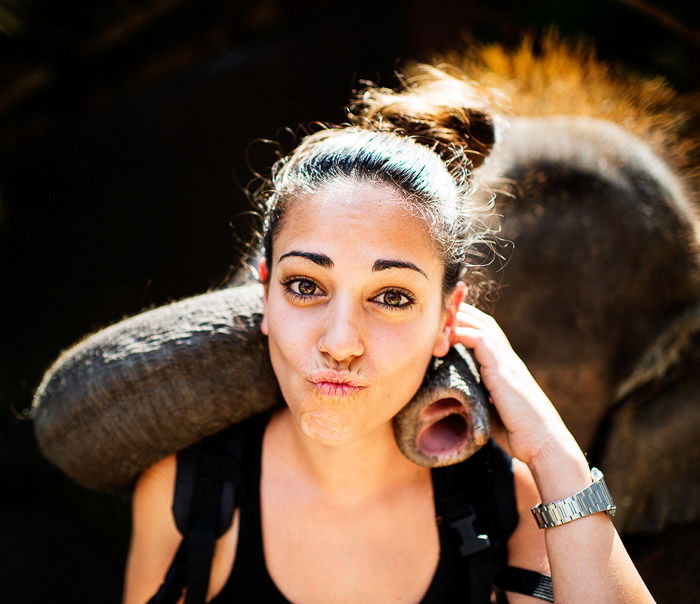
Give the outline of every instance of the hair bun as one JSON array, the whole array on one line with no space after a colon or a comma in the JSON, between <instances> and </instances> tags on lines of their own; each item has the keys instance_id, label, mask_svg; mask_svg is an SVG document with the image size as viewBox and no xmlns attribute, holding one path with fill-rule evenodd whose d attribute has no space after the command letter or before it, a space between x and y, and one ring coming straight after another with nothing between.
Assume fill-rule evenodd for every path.
<instances>
[{"instance_id":1,"label":"hair bun","mask_svg":"<svg viewBox=\"0 0 700 604\"><path fill-rule=\"evenodd\" d=\"M431 147L448 163L461 155L472 169L478 167L490 153L495 141L494 119L490 108L493 104L490 95L476 85L452 76L438 69L424 65L413 68L419 74L405 81L404 90L397 92L388 89L371 86L360 92L351 107L349 115L352 122L360 126L398 132L415 138L417 142Z\"/></svg>"}]
</instances>

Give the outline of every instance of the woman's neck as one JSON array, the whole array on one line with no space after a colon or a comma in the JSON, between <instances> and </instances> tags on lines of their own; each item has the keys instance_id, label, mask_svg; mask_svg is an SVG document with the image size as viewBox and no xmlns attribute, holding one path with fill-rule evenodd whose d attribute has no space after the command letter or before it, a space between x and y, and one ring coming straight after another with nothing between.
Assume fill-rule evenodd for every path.
<instances>
[{"instance_id":1,"label":"woman's neck","mask_svg":"<svg viewBox=\"0 0 700 604\"><path fill-rule=\"evenodd\" d=\"M305 436L295 422L289 410L285 408L272 417L265 436L265 446L273 459L277 470L304 482L315 491L317 495L330 504L350 505L378 497L390 496L398 490L425 480L429 471L412 463L402 455L395 441L391 424L383 425L351 444L340 446L330 446L319 443Z\"/></svg>"}]
</instances>

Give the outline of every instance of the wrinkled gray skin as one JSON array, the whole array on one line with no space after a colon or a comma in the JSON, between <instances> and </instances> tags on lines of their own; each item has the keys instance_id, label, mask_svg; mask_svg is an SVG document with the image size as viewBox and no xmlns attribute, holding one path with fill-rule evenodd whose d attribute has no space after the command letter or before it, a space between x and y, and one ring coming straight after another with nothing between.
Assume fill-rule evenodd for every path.
<instances>
[{"instance_id":1,"label":"wrinkled gray skin","mask_svg":"<svg viewBox=\"0 0 700 604\"><path fill-rule=\"evenodd\" d=\"M631 541L636 562L658 601L692 601L700 591L697 574L700 515L700 273L698 222L681 182L644 143L610 122L567 116L513 119L508 132L501 132L493 154L479 171L481 179L498 191L495 213L502 215L500 236L515 243L504 269L493 265L490 276L501 286L493 312L515 348L554 403L583 448L603 468L618 506L616 525ZM37 436L44 452L70 475L89 485L97 472L83 465L86 459L108 475L112 466L125 468L123 477L186 443L177 435L180 424L195 424L198 437L239 418L229 401L254 400L238 387L251 375L260 375L262 339L251 325L233 339L232 310L245 315L234 290L206 295L130 319L92 337L65 353L48 373L35 398ZM178 333L178 322L195 310L201 324L215 324L218 328ZM149 455L138 460L123 445L133 431L149 445ZM435 399L418 397L413 416ZM244 338L242 352L230 355L237 338ZM264 402L276 396L269 379ZM104 488L123 488L123 484L102 484Z\"/></svg>"},{"instance_id":2,"label":"wrinkled gray skin","mask_svg":"<svg viewBox=\"0 0 700 604\"><path fill-rule=\"evenodd\" d=\"M476 362L471 352L461 345L457 345L443 358L434 358L427 372L423 383L417 394L394 418L394 431L398 445L405 456L418 465L436 467L457 463L469 457L485 444L490 436L488 394L482 383Z\"/></svg>"},{"instance_id":3,"label":"wrinkled gray skin","mask_svg":"<svg viewBox=\"0 0 700 604\"><path fill-rule=\"evenodd\" d=\"M269 408L279 400L279 390L271 368L265 340L259 330L262 306L259 287L254 284L195 297L144 313L103 330L85 339L64 353L47 373L35 396L34 413L37 439L44 455L77 482L89 488L110 491L127 491L140 471L156 461L252 414Z\"/></svg>"}]
</instances>

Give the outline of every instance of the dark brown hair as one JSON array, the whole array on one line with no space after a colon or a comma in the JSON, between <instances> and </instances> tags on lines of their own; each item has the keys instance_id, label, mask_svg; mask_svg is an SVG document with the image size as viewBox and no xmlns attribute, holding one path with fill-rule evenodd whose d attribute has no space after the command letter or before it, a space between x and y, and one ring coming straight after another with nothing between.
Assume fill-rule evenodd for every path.
<instances>
[{"instance_id":1,"label":"dark brown hair","mask_svg":"<svg viewBox=\"0 0 700 604\"><path fill-rule=\"evenodd\" d=\"M389 185L398 191L425 219L444 261L443 289L446 293L452 290L459 279L464 279L464 268L476 263L472 257L476 244L485 241L490 233L474 207L472 170L484 161L495 141L494 121L487 111L486 97L471 85L429 67L430 81L407 81L400 92L371 86L359 93L349 108L350 125L325 128L305 137L291 154L275 162L269 182L259 190L256 201L263 212L263 246L267 265L271 268L273 241L282 224L288 203L301 195L309 194L336 180L349 180Z\"/></svg>"}]
</instances>

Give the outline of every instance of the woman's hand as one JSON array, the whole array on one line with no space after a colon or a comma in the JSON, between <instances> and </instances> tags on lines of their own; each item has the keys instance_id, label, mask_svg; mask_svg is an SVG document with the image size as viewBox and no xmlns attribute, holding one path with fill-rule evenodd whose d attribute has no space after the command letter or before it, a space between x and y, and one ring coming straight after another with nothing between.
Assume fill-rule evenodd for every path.
<instances>
[{"instance_id":1,"label":"woman's hand","mask_svg":"<svg viewBox=\"0 0 700 604\"><path fill-rule=\"evenodd\" d=\"M554 407L511 346L502 330L491 316L466 303L461 303L456 314L451 344L460 343L473 350L481 368L481 375L504 426L506 443L512 454L526 464L531 465L550 448L580 451L574 440Z\"/></svg>"}]
</instances>

